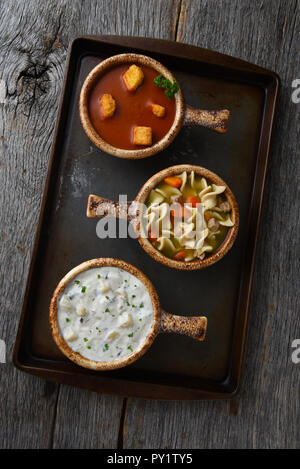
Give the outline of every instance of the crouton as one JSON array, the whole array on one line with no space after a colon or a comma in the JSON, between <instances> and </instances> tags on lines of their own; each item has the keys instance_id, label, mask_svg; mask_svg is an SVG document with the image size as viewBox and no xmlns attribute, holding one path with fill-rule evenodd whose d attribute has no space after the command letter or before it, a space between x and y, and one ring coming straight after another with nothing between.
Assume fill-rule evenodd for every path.
<instances>
[{"instance_id":1,"label":"crouton","mask_svg":"<svg viewBox=\"0 0 300 469\"><path fill-rule=\"evenodd\" d=\"M157 117L164 117L165 113L165 107L162 106L157 104L152 104L152 110L153 114Z\"/></svg>"},{"instance_id":2,"label":"crouton","mask_svg":"<svg viewBox=\"0 0 300 469\"><path fill-rule=\"evenodd\" d=\"M123 80L126 87L128 91L133 91L137 89L142 83L144 78L144 75L141 68L135 65L131 65L128 69L123 75Z\"/></svg>"},{"instance_id":3,"label":"crouton","mask_svg":"<svg viewBox=\"0 0 300 469\"><path fill-rule=\"evenodd\" d=\"M116 103L114 99L111 94L103 94L101 98L100 99L100 103L102 110L103 117L106 118L112 117L115 111L116 107Z\"/></svg>"},{"instance_id":4,"label":"crouton","mask_svg":"<svg viewBox=\"0 0 300 469\"><path fill-rule=\"evenodd\" d=\"M149 127L138 126L134 128L134 132L133 143L137 145L152 145L152 129L153 128Z\"/></svg>"}]
</instances>

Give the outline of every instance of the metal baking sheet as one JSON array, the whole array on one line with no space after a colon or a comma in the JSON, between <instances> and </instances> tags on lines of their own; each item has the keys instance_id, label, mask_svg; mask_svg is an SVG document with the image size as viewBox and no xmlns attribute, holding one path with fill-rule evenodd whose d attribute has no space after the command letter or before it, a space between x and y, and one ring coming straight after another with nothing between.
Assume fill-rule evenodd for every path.
<instances>
[{"instance_id":1,"label":"metal baking sheet","mask_svg":"<svg viewBox=\"0 0 300 469\"><path fill-rule=\"evenodd\" d=\"M280 80L275 73L237 59L204 49L162 40L127 37L105 36L76 38L70 47L50 163L21 318L14 351L14 364L22 370L52 380L102 392L156 399L212 399L233 397L239 388L246 338L257 242L274 115ZM169 312L188 315L197 312L208 317L208 330L205 342L198 342L183 336L161 334L144 357L126 368L109 372L94 372L77 366L62 355L52 339L48 324L48 307L53 290L58 282L71 268L84 261L97 257L118 257L142 269L156 287L163 307ZM237 239L232 249L221 261L206 269L192 272L176 271L158 264L148 256L134 239L99 239L96 235L97 220L87 219L85 214L88 195L92 193L117 200L119 194L127 194L129 200L133 199L144 182L155 173L169 166L183 163L199 164L215 172L225 180L236 196L240 211L240 227ZM81 86L89 71L102 60L112 55L128 52L143 53L160 61L172 71L182 88L187 103L195 107L211 109L228 108L231 112L229 130L224 136L200 127L184 127L169 148L156 156L137 161L124 160L105 154L92 144L82 129L78 111L78 99Z\"/></svg>"}]
</instances>

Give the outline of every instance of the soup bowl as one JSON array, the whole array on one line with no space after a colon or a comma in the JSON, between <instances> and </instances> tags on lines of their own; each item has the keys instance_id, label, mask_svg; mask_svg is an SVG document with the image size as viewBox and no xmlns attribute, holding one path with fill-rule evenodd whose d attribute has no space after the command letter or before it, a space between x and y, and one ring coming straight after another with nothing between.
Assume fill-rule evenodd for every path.
<instances>
[{"instance_id":1,"label":"soup bowl","mask_svg":"<svg viewBox=\"0 0 300 469\"><path fill-rule=\"evenodd\" d=\"M87 218L101 218L109 216L127 220L131 222L141 247L156 261L168 267L180 270L197 270L205 268L213 264L222 259L232 246L236 238L239 224L239 211L237 202L233 193L224 180L208 169L194 165L184 164L167 168L153 175L142 187L133 202L129 201L125 203L114 201L108 199L97 195L91 194L88 199L87 208ZM224 197L229 203L231 211L231 219L234 225L229 228L226 237L213 253L202 259L188 261L178 260L167 256L153 246L145 233L143 222L143 217L145 208L145 204L150 193L161 182L166 178L178 175L186 171L189 174L193 172L197 176L203 177L212 183L218 186L225 186Z\"/></svg>"},{"instance_id":2,"label":"soup bowl","mask_svg":"<svg viewBox=\"0 0 300 469\"><path fill-rule=\"evenodd\" d=\"M111 370L123 367L132 363L141 357L150 347L159 333L170 332L186 335L196 340L201 341L205 339L207 324L207 318L203 316L179 316L168 313L162 309L156 289L146 275L136 267L120 259L108 258L99 258L84 262L74 268L68 273L63 278L58 284L52 296L49 311L49 320L50 328L53 338L57 345L64 355L77 364L83 367L95 370ZM91 270L103 267L113 267L130 274L136 279L138 279L145 288L150 298L153 312L153 317L150 318L150 327L140 346L127 355L121 358L107 361L91 359L72 349L65 339L62 331L59 325L58 314L58 306L59 300L70 283L74 281L78 275ZM119 330L119 333L129 337L128 330L122 329L116 325L115 328ZM137 313L133 319L133 323L138 324ZM87 313L93 317L92 312ZM88 327L92 327L90 322Z\"/></svg>"},{"instance_id":3,"label":"soup bowl","mask_svg":"<svg viewBox=\"0 0 300 469\"><path fill-rule=\"evenodd\" d=\"M104 60L91 71L86 78L81 89L79 101L79 112L81 121L83 128L87 135L94 144L103 151L119 158L132 159L140 159L152 156L162 151L172 142L183 126L200 126L205 127L220 133L224 133L227 131L230 111L226 109L218 110L208 110L196 109L185 104L183 94L179 84L178 89L174 96L175 102L175 115L173 123L165 136L151 146L135 149L126 149L118 148L106 141L96 130L90 118L88 105L91 92L98 81L110 70L114 67L124 64L135 64L151 68L173 83L175 79L171 72L163 65L159 62L145 55L127 53L113 56Z\"/></svg>"}]
</instances>

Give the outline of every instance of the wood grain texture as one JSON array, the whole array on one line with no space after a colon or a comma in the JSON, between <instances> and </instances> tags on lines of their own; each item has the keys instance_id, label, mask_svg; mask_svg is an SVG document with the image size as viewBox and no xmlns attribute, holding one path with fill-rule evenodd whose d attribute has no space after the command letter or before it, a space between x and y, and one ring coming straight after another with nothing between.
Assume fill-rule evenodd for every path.
<instances>
[{"instance_id":1,"label":"wood grain texture","mask_svg":"<svg viewBox=\"0 0 300 469\"><path fill-rule=\"evenodd\" d=\"M117 447L123 399L111 396L104 396L73 388L48 383L15 370L11 362L11 353L19 317L47 167L67 49L72 38L84 34L112 34L146 36L174 39L237 56L275 70L282 78L282 89L266 194L251 321L241 394L232 402L158 402L129 399L123 433L125 448L254 448L259 447L294 448L300 446L299 367L291 362L291 341L300 337L299 304L299 264L296 241L299 229L299 154L298 150L300 106L291 102L292 80L299 77L298 63L300 23L299 0L84 0L62 0L38 2L34 0L5 0L0 3L0 77L6 84L5 104L0 104L0 268L1 291L0 300L0 338L7 342L7 365L0 364L1 415L0 448L87 447Z\"/></svg>"},{"instance_id":2,"label":"wood grain texture","mask_svg":"<svg viewBox=\"0 0 300 469\"><path fill-rule=\"evenodd\" d=\"M120 404L121 399L88 391L83 391L79 389L66 386L61 386L57 406L57 414L55 422L53 438L53 448L58 449L80 448L85 449L117 448L119 428L121 419L122 407Z\"/></svg>"},{"instance_id":3,"label":"wood grain texture","mask_svg":"<svg viewBox=\"0 0 300 469\"><path fill-rule=\"evenodd\" d=\"M300 448L299 366L291 362L291 344L293 339L300 337L299 298L299 239L299 184L300 167L298 151L300 106L291 102L292 80L299 77L298 61L300 26L300 3L296 1L216 0L183 0L179 23L177 39L192 44L217 50L258 64L276 71L283 80L269 174L267 184L255 286L243 380L240 394L231 402L168 403L129 399L124 437L125 447L172 448Z\"/></svg>"},{"instance_id":4,"label":"wood grain texture","mask_svg":"<svg viewBox=\"0 0 300 469\"><path fill-rule=\"evenodd\" d=\"M0 428L0 448L25 448L64 447L90 445L113 447L117 446L122 399L109 396L92 396L85 391L61 389L58 401L58 415L56 409L59 387L19 372L12 365L11 358L27 275L47 168L68 46L73 37L85 34L113 34L151 36L174 39L180 4L175 0L166 1L148 0L103 1L95 0L63 0L38 2L34 0L5 0L0 3L0 79L4 80L6 89L5 101L0 106L0 265L1 293L0 298L0 338L7 342L7 365L0 364L0 386L1 392L0 409L1 421L8 422ZM85 431L85 437L70 434L70 425L75 422L78 428ZM84 415L75 413L73 421L71 410L83 407ZM107 419L109 411L110 415L109 426L97 423ZM91 436L96 427L102 431L96 436ZM90 406L83 406L88 399Z\"/></svg>"}]
</instances>

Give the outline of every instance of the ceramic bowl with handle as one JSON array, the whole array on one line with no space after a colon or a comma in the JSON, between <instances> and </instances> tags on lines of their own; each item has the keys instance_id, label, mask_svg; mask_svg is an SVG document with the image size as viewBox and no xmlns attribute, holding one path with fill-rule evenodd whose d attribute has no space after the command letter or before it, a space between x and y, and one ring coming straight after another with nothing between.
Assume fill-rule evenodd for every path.
<instances>
[{"instance_id":1,"label":"ceramic bowl with handle","mask_svg":"<svg viewBox=\"0 0 300 469\"><path fill-rule=\"evenodd\" d=\"M180 270L198 270L209 266L222 259L232 246L236 238L239 224L239 211L237 202L233 193L224 180L210 170L199 166L184 164L170 167L158 172L147 181L140 190L134 201L123 203L116 202L97 195L91 194L88 199L87 208L87 218L102 218L108 215L133 222L133 226L136 232L138 241L144 250L156 261L168 267ZM166 256L152 245L147 236L143 235L142 225L143 209L150 193L165 178L178 175L185 171L190 174L193 170L196 176L200 176L205 178L213 184L226 187L224 194L231 207L231 218L234 225L229 228L226 238L214 252L201 260L186 261L173 259Z\"/></svg>"},{"instance_id":2,"label":"ceramic bowl with handle","mask_svg":"<svg viewBox=\"0 0 300 469\"><path fill-rule=\"evenodd\" d=\"M158 334L163 332L183 334L199 341L204 341L206 334L207 322L207 318L199 315L194 316L181 316L170 314L162 309L156 289L148 278L142 271L130 264L120 259L108 258L99 258L84 262L71 270L58 284L52 296L49 311L49 320L51 332L55 342L64 355L77 364L86 368L97 370L111 370L123 367L132 363L145 354L156 338ZM138 279L146 288L151 300L153 311L153 318L151 327L149 332L141 346L136 350L122 358L110 361L96 361L87 358L72 349L64 339L58 323L58 302L60 297L68 285L82 272L99 267L116 267L129 273Z\"/></svg>"},{"instance_id":3,"label":"ceramic bowl with handle","mask_svg":"<svg viewBox=\"0 0 300 469\"><path fill-rule=\"evenodd\" d=\"M122 149L115 147L103 139L95 129L91 121L88 110L88 103L90 92L102 76L115 66L122 64L135 64L149 67L155 70L173 83L175 79L171 72L163 65L159 62L145 55L127 53L113 56L103 61L94 68L88 75L85 80L81 89L79 101L79 112L82 125L87 135L96 146L107 153L120 158L131 159L140 159L152 156L162 151L172 142L183 126L200 126L205 127L220 133L224 133L227 131L230 111L226 109L216 110L210 110L196 109L185 104L183 94L180 86L174 97L176 104L176 108L174 121L171 127L165 136L156 143L151 146L140 149L132 150Z\"/></svg>"}]
</instances>

